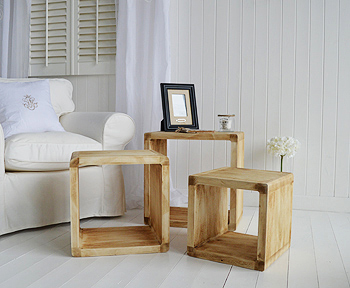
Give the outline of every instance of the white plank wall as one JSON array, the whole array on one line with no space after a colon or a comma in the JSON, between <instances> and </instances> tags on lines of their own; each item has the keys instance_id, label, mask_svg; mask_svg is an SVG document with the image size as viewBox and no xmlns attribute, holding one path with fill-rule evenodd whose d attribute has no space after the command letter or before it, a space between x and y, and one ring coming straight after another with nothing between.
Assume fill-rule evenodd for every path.
<instances>
[{"instance_id":1,"label":"white plank wall","mask_svg":"<svg viewBox=\"0 0 350 288\"><path fill-rule=\"evenodd\" d=\"M76 106L76 111L84 112L88 111L92 112L115 111L115 97L116 93L115 80L115 75L93 75L89 76L66 76L62 77L69 80L73 85L73 100Z\"/></svg>"},{"instance_id":2,"label":"white plank wall","mask_svg":"<svg viewBox=\"0 0 350 288\"><path fill-rule=\"evenodd\" d=\"M350 0L171 0L170 16L172 71L172 83L195 83L200 128L210 130L217 128L217 113L236 113L236 129L245 132L245 166L249 168L279 170L279 160L266 153L266 141L275 136L293 136L301 142L301 148L295 157L284 161L284 171L291 171L295 174L294 193L294 208L350 212L350 112L350 48ZM169 153L173 186L183 193L187 193L187 178L189 174L229 165L229 144L220 142L169 141ZM67 77L75 87L74 98L78 111L114 111L115 101L115 75L73 76ZM247 205L257 204L257 197L246 193Z\"/></svg>"},{"instance_id":3,"label":"white plank wall","mask_svg":"<svg viewBox=\"0 0 350 288\"><path fill-rule=\"evenodd\" d=\"M302 208L341 211L350 211L349 191L350 181L350 143L349 139L350 107L350 49L350 0L171 0L170 16L172 65L172 82L195 83L200 125L201 129L217 129L216 115L220 113L236 113L236 129L245 132L245 166L251 168L279 170L279 160L266 153L266 141L274 136L293 136L303 144L294 159L286 159L284 169L295 174L295 208ZM170 145L172 166L173 183L181 192L186 190L188 174L223 166L229 165L228 144L217 142L188 143L179 141ZM248 204L254 202L252 197L247 193Z\"/></svg>"}]
</instances>

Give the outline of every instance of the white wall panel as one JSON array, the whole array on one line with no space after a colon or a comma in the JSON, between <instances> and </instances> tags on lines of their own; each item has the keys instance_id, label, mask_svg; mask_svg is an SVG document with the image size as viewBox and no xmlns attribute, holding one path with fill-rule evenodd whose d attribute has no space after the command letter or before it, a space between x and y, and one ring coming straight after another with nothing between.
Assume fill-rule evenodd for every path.
<instances>
[{"instance_id":1,"label":"white wall panel","mask_svg":"<svg viewBox=\"0 0 350 288\"><path fill-rule=\"evenodd\" d=\"M265 144L267 140L266 137L267 101L267 83L268 61L268 5L261 1L256 1L255 18L255 38L254 71L254 101L253 122L252 153L253 167L257 169L264 169L265 165L266 153Z\"/></svg>"},{"instance_id":2,"label":"white wall panel","mask_svg":"<svg viewBox=\"0 0 350 288\"><path fill-rule=\"evenodd\" d=\"M280 106L281 84L281 45L282 41L281 37L282 29L282 5L281 1L272 1L268 2L264 1L268 7L269 11L268 28L268 68L267 91L267 121L266 125L267 133L267 139L280 135ZM271 170L277 170L279 166L279 161L270 155L267 155L266 169Z\"/></svg>"},{"instance_id":3,"label":"white wall panel","mask_svg":"<svg viewBox=\"0 0 350 288\"><path fill-rule=\"evenodd\" d=\"M197 95L202 95L202 85L201 87L202 79L202 58L203 52L202 48L203 38L203 22L204 20L203 13L198 13L198 11L203 11L203 0L194 0L190 2L190 33L191 37L190 46L190 81L195 84L195 91ZM202 141L189 141L189 164L188 173L193 174L201 172L201 157ZM199 123L201 123L201 117L203 116L202 109L202 97L196 97L197 110L199 115Z\"/></svg>"},{"instance_id":4,"label":"white wall panel","mask_svg":"<svg viewBox=\"0 0 350 288\"><path fill-rule=\"evenodd\" d=\"M337 107L338 65L338 55L339 11L339 1L325 0L325 12L324 16L325 26L324 35L325 33L324 56L324 75L323 84L324 88L323 101L322 138L321 172L320 195L323 196L334 196L334 180L336 148L336 135Z\"/></svg>"},{"instance_id":5,"label":"white wall panel","mask_svg":"<svg viewBox=\"0 0 350 288\"><path fill-rule=\"evenodd\" d=\"M216 13L218 17L216 21L215 54L215 94L213 95L214 101L214 123L213 125L214 129L218 127L217 118L217 114L225 114L229 113L227 104L228 94L227 96L228 68L228 33L229 5L229 1L216 1ZM214 168L218 168L226 166L227 152L227 145L226 141L214 141L214 151L213 155L214 163ZM214 95L220 95L220 97L214 97Z\"/></svg>"},{"instance_id":6,"label":"white wall panel","mask_svg":"<svg viewBox=\"0 0 350 288\"><path fill-rule=\"evenodd\" d=\"M73 90L77 90L77 100L75 104L76 104L76 111L88 111L87 107L88 96L89 98L87 87L88 76L70 76L65 78L69 79L67 80L74 79L76 80L76 87L73 87ZM75 82L74 80L73 84Z\"/></svg>"},{"instance_id":7,"label":"white wall panel","mask_svg":"<svg viewBox=\"0 0 350 288\"><path fill-rule=\"evenodd\" d=\"M308 99L309 89L309 51L310 43L309 38L310 30L310 1L301 0L297 0L296 21L296 44L295 48L296 52L295 83L295 92L294 97L295 101L294 118L294 137L302 143L297 157L294 158L294 174L297 181L294 182L294 195L306 195L307 167L307 150L308 144L307 140L308 130L308 113L309 103Z\"/></svg>"},{"instance_id":8,"label":"white wall panel","mask_svg":"<svg viewBox=\"0 0 350 288\"><path fill-rule=\"evenodd\" d=\"M254 84L255 54L255 4L255 0L247 0L242 2L243 6L242 13L243 13L242 18L242 58L241 99L241 115L240 113L241 130L246 132L249 135L253 135L254 96L255 88ZM252 156L253 146L252 137L245 138L245 166L249 168L253 168Z\"/></svg>"},{"instance_id":9,"label":"white wall panel","mask_svg":"<svg viewBox=\"0 0 350 288\"><path fill-rule=\"evenodd\" d=\"M293 136L301 142L302 146L294 159L285 159L284 170L293 172L295 176L296 207L318 208L336 211L337 202L343 211L343 202L349 203L350 169L350 131L349 127L350 119L350 83L349 79L350 71L350 0L207 0L189 0L185 3L181 0L172 0L171 18L172 82L186 82L196 84L200 128L208 130L217 128L216 117L218 113L236 113L236 128L245 132L245 166L261 169L279 170L279 159L266 153L266 141L273 136ZM228 144L202 141L202 143L178 144L176 152L171 155L176 158L177 166L187 158L188 164L174 169L172 174L178 188L186 190L185 174L210 169L228 164Z\"/></svg>"},{"instance_id":10,"label":"white wall panel","mask_svg":"<svg viewBox=\"0 0 350 288\"><path fill-rule=\"evenodd\" d=\"M86 88L90 96L91 95L97 95L94 97L88 97L86 105L87 105L87 109L88 111L92 111L95 109L99 109L99 99L102 99L98 96L97 96L102 89L102 87L99 87L99 80L98 76L87 76L87 79Z\"/></svg>"},{"instance_id":11,"label":"white wall panel","mask_svg":"<svg viewBox=\"0 0 350 288\"><path fill-rule=\"evenodd\" d=\"M339 19L339 55L338 88L337 92L338 98L336 138L336 158L335 181L335 186L334 191L336 197L350 197L350 137L349 122L350 124L349 102L350 80L349 82L350 68L350 55L349 51L350 43L350 22L349 18L350 12L350 1L346 0L340 0Z\"/></svg>"},{"instance_id":12,"label":"white wall panel","mask_svg":"<svg viewBox=\"0 0 350 288\"><path fill-rule=\"evenodd\" d=\"M203 0L203 36L202 71L202 95L198 97L202 97L202 121L200 124L200 128L210 130L214 129L215 117L215 112L214 108L215 100L215 50L216 42L215 44L216 34L216 1L208 0ZM212 169L214 164L213 153L214 145L213 141L203 141L202 146L202 171L206 171ZM199 10L198 13L202 13Z\"/></svg>"},{"instance_id":13,"label":"white wall panel","mask_svg":"<svg viewBox=\"0 0 350 288\"><path fill-rule=\"evenodd\" d=\"M104 95L109 95L109 77L99 76L98 77L98 87L100 87L100 91L98 91ZM98 97L99 102L98 105L100 111L108 111L109 107L109 101L108 97ZM114 77L115 79L115 76Z\"/></svg>"},{"instance_id":14,"label":"white wall panel","mask_svg":"<svg viewBox=\"0 0 350 288\"><path fill-rule=\"evenodd\" d=\"M307 166L307 194L313 196L318 196L320 193L321 160L322 138L322 125L323 109L324 87L323 83L324 77L324 24L324 0L319 1L311 1L310 45L310 55L309 94L309 104L308 143Z\"/></svg>"},{"instance_id":15,"label":"white wall panel","mask_svg":"<svg viewBox=\"0 0 350 288\"><path fill-rule=\"evenodd\" d=\"M282 35L281 58L281 100L280 113L281 121L280 130L283 135L289 136L293 135L294 117L294 101L295 79L295 42L296 24L296 0L284 0L282 3Z\"/></svg>"},{"instance_id":16,"label":"white wall panel","mask_svg":"<svg viewBox=\"0 0 350 288\"><path fill-rule=\"evenodd\" d=\"M64 78L68 79L73 85L73 100L76 106L76 111L84 112L87 111L102 111L115 111L115 97L116 93L115 80L115 75L98 75L94 76L65 76Z\"/></svg>"},{"instance_id":17,"label":"white wall panel","mask_svg":"<svg viewBox=\"0 0 350 288\"><path fill-rule=\"evenodd\" d=\"M242 4L240 0L235 0L233 1L229 1L229 18L228 27L229 25L228 34L228 52L229 56L228 58L228 62L227 105L227 109L228 113L233 113L236 115L235 120L235 125L236 129L240 130L240 118L241 88L241 68L242 70L241 52L242 44L241 46L242 30ZM230 153L227 153L228 161L230 161Z\"/></svg>"}]
</instances>

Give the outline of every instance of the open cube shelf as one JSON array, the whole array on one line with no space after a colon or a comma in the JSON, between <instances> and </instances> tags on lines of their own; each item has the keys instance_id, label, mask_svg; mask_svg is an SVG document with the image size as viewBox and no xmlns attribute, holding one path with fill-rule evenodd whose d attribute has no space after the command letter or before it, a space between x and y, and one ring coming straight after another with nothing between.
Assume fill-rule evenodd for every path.
<instances>
[{"instance_id":1,"label":"open cube shelf","mask_svg":"<svg viewBox=\"0 0 350 288\"><path fill-rule=\"evenodd\" d=\"M293 174L269 171L225 167L189 176L188 233L188 255L196 257L256 270L263 271L270 265L285 251L290 247L292 210ZM254 190L259 192L259 219L258 236L255 236L228 231L227 221L228 217L227 209L228 203L227 188L238 189Z\"/></svg>"},{"instance_id":2,"label":"open cube shelf","mask_svg":"<svg viewBox=\"0 0 350 288\"><path fill-rule=\"evenodd\" d=\"M70 165L71 181L71 250L73 256L99 256L129 254L148 253L165 252L169 250L169 236L170 226L169 213L169 161L167 157L154 151L146 150L125 150L120 151L90 151L74 152L72 156ZM152 189L148 200L150 215L147 226L116 227L106 228L88 228L84 229L80 228L79 189L79 167L89 165L109 165L138 164L147 164L152 174L148 184Z\"/></svg>"}]
</instances>

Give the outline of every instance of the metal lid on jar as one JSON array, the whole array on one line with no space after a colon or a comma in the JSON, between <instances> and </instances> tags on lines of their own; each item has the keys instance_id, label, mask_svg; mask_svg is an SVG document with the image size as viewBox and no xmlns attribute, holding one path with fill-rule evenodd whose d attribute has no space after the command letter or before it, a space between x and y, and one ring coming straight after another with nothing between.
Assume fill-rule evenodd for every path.
<instances>
[{"instance_id":1,"label":"metal lid on jar","mask_svg":"<svg viewBox=\"0 0 350 288\"><path fill-rule=\"evenodd\" d=\"M218 117L235 117L235 114L227 115L219 114Z\"/></svg>"}]
</instances>

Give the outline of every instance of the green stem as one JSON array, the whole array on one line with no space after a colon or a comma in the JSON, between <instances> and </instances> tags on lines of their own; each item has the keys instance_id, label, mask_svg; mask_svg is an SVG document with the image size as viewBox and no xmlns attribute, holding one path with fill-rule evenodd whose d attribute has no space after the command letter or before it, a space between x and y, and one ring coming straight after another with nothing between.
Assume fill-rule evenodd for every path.
<instances>
[{"instance_id":1,"label":"green stem","mask_svg":"<svg viewBox=\"0 0 350 288\"><path fill-rule=\"evenodd\" d=\"M281 155L281 170L279 171L283 172L283 159L284 155Z\"/></svg>"}]
</instances>

